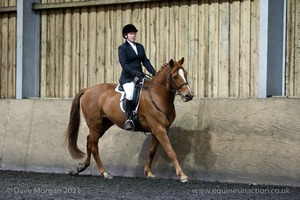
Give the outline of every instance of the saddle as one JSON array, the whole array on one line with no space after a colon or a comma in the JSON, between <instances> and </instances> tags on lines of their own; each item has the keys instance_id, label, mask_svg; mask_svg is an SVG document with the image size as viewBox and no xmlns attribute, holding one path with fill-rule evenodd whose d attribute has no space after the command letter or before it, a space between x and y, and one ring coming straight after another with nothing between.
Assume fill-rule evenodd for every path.
<instances>
[{"instance_id":1,"label":"saddle","mask_svg":"<svg viewBox=\"0 0 300 200\"><path fill-rule=\"evenodd\" d=\"M144 83L144 80L139 83L135 84L133 96L133 115L132 119L135 125L135 127L134 125L136 131L141 131L146 132L141 125L137 115L140 101L140 97ZM122 86L122 85L119 84L115 89L115 91L121 94L120 101L120 107L123 113L125 113L125 103L124 99L126 98L126 94Z\"/></svg>"}]
</instances>

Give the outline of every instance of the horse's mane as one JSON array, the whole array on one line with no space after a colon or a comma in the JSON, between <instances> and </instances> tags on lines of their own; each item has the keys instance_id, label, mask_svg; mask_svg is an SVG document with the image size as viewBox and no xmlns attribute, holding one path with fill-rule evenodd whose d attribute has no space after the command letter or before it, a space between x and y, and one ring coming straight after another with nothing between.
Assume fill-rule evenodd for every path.
<instances>
[{"instance_id":1,"label":"horse's mane","mask_svg":"<svg viewBox=\"0 0 300 200\"><path fill-rule=\"evenodd\" d=\"M163 67L162 65L160 69L153 78L157 77L160 73L162 71L168 66L168 63L164 64Z\"/></svg>"}]
</instances>

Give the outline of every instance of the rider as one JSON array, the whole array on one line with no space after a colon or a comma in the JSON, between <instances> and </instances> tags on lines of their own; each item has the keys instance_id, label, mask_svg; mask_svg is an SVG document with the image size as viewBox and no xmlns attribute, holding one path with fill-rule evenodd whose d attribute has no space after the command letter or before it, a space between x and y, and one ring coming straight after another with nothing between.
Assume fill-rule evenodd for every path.
<instances>
[{"instance_id":1,"label":"rider","mask_svg":"<svg viewBox=\"0 0 300 200\"><path fill-rule=\"evenodd\" d=\"M119 62L120 62L122 68L122 72L119 81L120 85L122 85L126 94L125 102L125 106L126 120L124 127L125 130L134 130L134 124L132 120L133 94L135 83L141 81L145 76L142 70L142 63L150 74L151 73L154 77L156 71L151 64L145 53L145 49L144 49L143 45L135 42L136 38L136 35L138 31L133 24L128 24L123 27L122 32L123 38L127 40L121 45L119 46L118 51Z\"/></svg>"}]
</instances>

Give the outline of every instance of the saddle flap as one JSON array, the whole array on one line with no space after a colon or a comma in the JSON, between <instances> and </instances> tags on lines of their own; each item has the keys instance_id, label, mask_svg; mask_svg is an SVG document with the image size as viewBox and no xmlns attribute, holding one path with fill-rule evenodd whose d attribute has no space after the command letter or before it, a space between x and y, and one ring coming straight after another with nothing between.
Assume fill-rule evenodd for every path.
<instances>
[{"instance_id":1,"label":"saddle flap","mask_svg":"<svg viewBox=\"0 0 300 200\"><path fill-rule=\"evenodd\" d=\"M142 88L143 84L136 84L134 88L133 99L133 112L135 116L137 114L140 100L140 96L142 91ZM125 97L126 99L126 94L122 86L122 85L119 84L115 89L115 91L121 94L120 101L120 107L123 113L124 112L125 114L124 101Z\"/></svg>"}]
</instances>

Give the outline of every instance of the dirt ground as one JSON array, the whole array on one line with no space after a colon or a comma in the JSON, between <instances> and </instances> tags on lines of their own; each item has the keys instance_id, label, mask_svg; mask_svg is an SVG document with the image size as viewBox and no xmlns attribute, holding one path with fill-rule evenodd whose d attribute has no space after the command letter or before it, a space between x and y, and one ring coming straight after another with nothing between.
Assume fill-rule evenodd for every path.
<instances>
[{"instance_id":1,"label":"dirt ground","mask_svg":"<svg viewBox=\"0 0 300 200\"><path fill-rule=\"evenodd\" d=\"M208 200L231 199L258 199L262 200L285 199L290 200L295 199L300 199L300 187L273 186L224 183L214 182L192 181L186 183L182 183L178 180L170 179L153 179L141 178L115 177L110 180L104 179L99 176L73 176L65 174L35 173L31 172L5 171L0 171L0 199L6 200L11 199L76 199L166 199L204 199Z\"/></svg>"}]
</instances>

